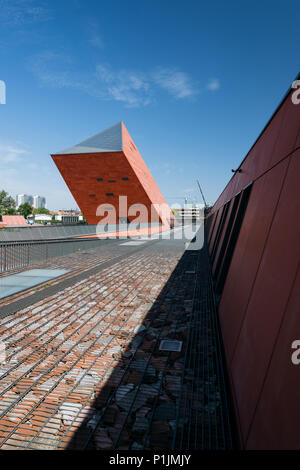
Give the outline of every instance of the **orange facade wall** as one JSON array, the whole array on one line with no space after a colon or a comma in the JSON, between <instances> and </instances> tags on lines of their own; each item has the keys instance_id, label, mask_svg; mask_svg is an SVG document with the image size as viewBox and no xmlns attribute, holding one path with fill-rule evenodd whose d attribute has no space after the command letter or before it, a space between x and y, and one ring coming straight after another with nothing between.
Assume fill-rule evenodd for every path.
<instances>
[{"instance_id":1,"label":"orange facade wall","mask_svg":"<svg viewBox=\"0 0 300 470\"><path fill-rule=\"evenodd\" d=\"M54 154L52 157L69 189L89 224L106 223L119 223L119 217L123 220L127 218L130 222L134 220L138 222L159 222L169 227L170 222L174 217L151 174L122 122L122 132L123 150L110 152L67 154ZM132 207L131 212L127 213L127 208L142 203L148 211L144 214L139 212L138 207ZM119 206L119 196L127 196L127 204ZM155 204L166 207L165 213L155 208ZM116 219L112 210L105 211L105 207L114 206ZM98 207L102 204L104 210L100 213ZM151 221L151 211L155 218Z\"/></svg>"},{"instance_id":2,"label":"orange facade wall","mask_svg":"<svg viewBox=\"0 0 300 470\"><path fill-rule=\"evenodd\" d=\"M207 236L217 292L220 296L219 314L225 350L242 445L248 449L300 449L300 442L298 429L300 420L300 365L294 365L291 360L293 340L300 339L300 117L300 106L292 103L290 91L240 166L241 172L234 175L216 202L207 220ZM233 229L238 226L239 209L246 191L249 196L238 234ZM227 271L223 268L226 260L230 260ZM225 216L225 204L228 208ZM234 202L237 208L233 212ZM232 249L232 256L227 256ZM236 237L236 243L231 243Z\"/></svg>"}]
</instances>

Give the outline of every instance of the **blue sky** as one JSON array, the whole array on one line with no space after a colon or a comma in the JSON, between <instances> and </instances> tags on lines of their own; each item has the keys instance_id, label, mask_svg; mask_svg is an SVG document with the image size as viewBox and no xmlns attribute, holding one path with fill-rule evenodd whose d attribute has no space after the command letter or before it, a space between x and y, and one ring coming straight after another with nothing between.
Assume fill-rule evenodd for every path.
<instances>
[{"instance_id":1,"label":"blue sky","mask_svg":"<svg viewBox=\"0 0 300 470\"><path fill-rule=\"evenodd\" d=\"M0 0L0 79L6 82L6 105L0 105L0 186L12 194L23 193L45 195L49 209L68 208L77 206L48 154L70 147L122 119L168 202L182 203L184 197L200 200L195 178L200 179L207 201L214 202L231 176L231 169L239 164L272 114L299 71L299 2L291 0L230 1L127 0L97 0Z\"/></svg>"}]
</instances>

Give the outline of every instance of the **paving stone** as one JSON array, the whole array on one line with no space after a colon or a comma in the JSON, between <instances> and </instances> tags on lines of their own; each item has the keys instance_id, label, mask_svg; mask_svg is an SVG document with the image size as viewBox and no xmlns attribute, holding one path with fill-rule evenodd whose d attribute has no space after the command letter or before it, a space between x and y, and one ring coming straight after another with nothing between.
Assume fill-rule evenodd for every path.
<instances>
[{"instance_id":1,"label":"paving stone","mask_svg":"<svg viewBox=\"0 0 300 470\"><path fill-rule=\"evenodd\" d=\"M122 399L118 401L118 406L122 409L126 411L132 410L130 411L133 413L147 403L147 396L141 393L141 392L136 394L136 390L135 389L125 395Z\"/></svg>"},{"instance_id":2,"label":"paving stone","mask_svg":"<svg viewBox=\"0 0 300 470\"><path fill-rule=\"evenodd\" d=\"M39 437L30 445L30 449L37 450L56 450L59 444L59 439L57 438L53 438Z\"/></svg>"},{"instance_id":3,"label":"paving stone","mask_svg":"<svg viewBox=\"0 0 300 470\"><path fill-rule=\"evenodd\" d=\"M77 403L69 402L64 402L59 408L58 412L61 416L64 424L66 425L70 425L82 408L82 405Z\"/></svg>"},{"instance_id":4,"label":"paving stone","mask_svg":"<svg viewBox=\"0 0 300 470\"><path fill-rule=\"evenodd\" d=\"M153 421L168 421L176 419L176 408L173 402L166 402L166 403L162 403L158 405L154 412Z\"/></svg>"},{"instance_id":5,"label":"paving stone","mask_svg":"<svg viewBox=\"0 0 300 470\"><path fill-rule=\"evenodd\" d=\"M133 433L138 434L136 435L144 434L149 428L149 423L147 419L141 416L137 416L133 426L132 429Z\"/></svg>"},{"instance_id":6,"label":"paving stone","mask_svg":"<svg viewBox=\"0 0 300 470\"><path fill-rule=\"evenodd\" d=\"M116 403L119 404L119 403L128 393L134 389L134 384L130 383L129 384L123 385L121 386L117 389L115 399L116 399Z\"/></svg>"},{"instance_id":7,"label":"paving stone","mask_svg":"<svg viewBox=\"0 0 300 470\"><path fill-rule=\"evenodd\" d=\"M6 444L9 449L16 443L20 448L39 431L39 437L33 441L32 448L40 449L66 448L75 436L82 435L85 439L92 434L94 449L111 449L118 436L120 429L125 425L117 449L142 449L144 445L139 441L147 430L152 410L159 392L159 402L156 410L147 448L158 449L168 449L176 421L176 408L175 401L184 365L183 357L174 356L155 350L152 358L150 353L158 337L170 337L181 340L185 338L187 322L190 318L191 302L183 302L191 299L193 288L191 279L187 283L173 270L182 254L177 249L173 252L159 250L146 254L133 255L116 267L107 268L74 284L35 304L0 321L0 333L3 338L13 335L6 350L13 355L11 361L1 367L10 373L0 381L0 393L16 381L13 389L0 400L0 410L7 410L9 405L14 407L4 415L8 426L15 426L26 416L26 423L20 427L24 434L22 438L16 432ZM216 380L211 376L203 384L200 398L187 388L187 400L191 401L193 414L205 412L206 420L221 403L216 388ZM98 254L94 249L87 258L74 254L47 261L47 267L61 267L80 272L117 255L118 251ZM208 328L200 339L200 346L207 346L209 363L214 359L215 350L210 346L213 330ZM168 283L167 297L159 297L172 272L175 272L175 284ZM189 379L194 379L194 370L187 369L185 386L189 387ZM195 262L189 262L184 266L183 271L196 269ZM149 360L144 379L133 402L147 364ZM17 404L20 393L27 390L26 396ZM31 384L41 378L41 373L44 377L30 390ZM68 433L61 442L62 434L70 427ZM200 328L196 319L191 327ZM43 402L35 409L33 408L41 398ZM132 410L127 420L127 413L132 403ZM19 293L19 299L29 293ZM18 365L17 369L9 370L14 364ZM211 393L212 387L216 392L213 398ZM194 349L194 354L199 354L199 349ZM206 398L205 405L202 400L205 393ZM150 273L145 275L145 266ZM108 410L103 411L107 402ZM129 364L134 353L133 363Z\"/></svg>"},{"instance_id":8,"label":"paving stone","mask_svg":"<svg viewBox=\"0 0 300 470\"><path fill-rule=\"evenodd\" d=\"M155 384L150 385L146 384L141 384L140 391L146 395L147 397L151 397L152 398L158 395L160 387L158 382Z\"/></svg>"},{"instance_id":9,"label":"paving stone","mask_svg":"<svg viewBox=\"0 0 300 470\"><path fill-rule=\"evenodd\" d=\"M37 385L37 389L41 390L48 391L57 384L57 381L52 379L49 379L44 382L40 384Z\"/></svg>"},{"instance_id":10,"label":"paving stone","mask_svg":"<svg viewBox=\"0 0 300 470\"><path fill-rule=\"evenodd\" d=\"M143 340L142 339L140 336L135 336L131 341L131 347L133 348L137 348L141 345Z\"/></svg>"},{"instance_id":11,"label":"paving stone","mask_svg":"<svg viewBox=\"0 0 300 470\"><path fill-rule=\"evenodd\" d=\"M143 325L137 325L134 329L134 333L136 334L140 334L144 332L146 329L147 328Z\"/></svg>"},{"instance_id":12,"label":"paving stone","mask_svg":"<svg viewBox=\"0 0 300 470\"><path fill-rule=\"evenodd\" d=\"M131 449L134 450L143 450L144 448L144 446L143 445L138 443L139 442L133 442L132 446L131 444Z\"/></svg>"},{"instance_id":13,"label":"paving stone","mask_svg":"<svg viewBox=\"0 0 300 470\"><path fill-rule=\"evenodd\" d=\"M86 425L86 426L89 430L94 431L97 427L101 417L103 416L103 412L99 411L96 411L89 419Z\"/></svg>"},{"instance_id":14,"label":"paving stone","mask_svg":"<svg viewBox=\"0 0 300 470\"><path fill-rule=\"evenodd\" d=\"M93 438L96 448L97 449L101 450L102 449L111 449L113 445L113 440L109 437L108 432L105 428L101 427L100 427L96 429L94 435L93 433Z\"/></svg>"},{"instance_id":15,"label":"paving stone","mask_svg":"<svg viewBox=\"0 0 300 470\"><path fill-rule=\"evenodd\" d=\"M103 415L103 423L109 425L113 425L115 422L117 413L119 411L117 407L111 406L105 410L105 411Z\"/></svg>"},{"instance_id":16,"label":"paving stone","mask_svg":"<svg viewBox=\"0 0 300 470\"><path fill-rule=\"evenodd\" d=\"M147 365L147 362L143 360L136 360L135 362L134 360L130 366L130 368L135 370L144 374L144 379L143 379L145 383L151 383L156 381L156 371L151 365Z\"/></svg>"}]
</instances>

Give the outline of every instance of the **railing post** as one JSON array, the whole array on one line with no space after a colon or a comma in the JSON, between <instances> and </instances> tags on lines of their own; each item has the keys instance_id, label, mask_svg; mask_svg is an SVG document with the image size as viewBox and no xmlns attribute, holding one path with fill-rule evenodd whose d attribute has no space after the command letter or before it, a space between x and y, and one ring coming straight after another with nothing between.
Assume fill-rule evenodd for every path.
<instances>
[{"instance_id":1,"label":"railing post","mask_svg":"<svg viewBox=\"0 0 300 470\"><path fill-rule=\"evenodd\" d=\"M6 271L6 243L4 246L4 262L3 265L4 263L4 267L3 271Z\"/></svg>"}]
</instances>

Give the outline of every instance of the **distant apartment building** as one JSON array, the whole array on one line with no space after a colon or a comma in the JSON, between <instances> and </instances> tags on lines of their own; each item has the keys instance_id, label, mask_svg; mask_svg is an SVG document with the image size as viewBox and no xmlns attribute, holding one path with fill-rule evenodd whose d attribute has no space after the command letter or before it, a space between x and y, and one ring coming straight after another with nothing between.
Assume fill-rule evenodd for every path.
<instances>
[{"instance_id":1,"label":"distant apartment building","mask_svg":"<svg viewBox=\"0 0 300 470\"><path fill-rule=\"evenodd\" d=\"M81 215L75 215L61 214L57 214L59 215L55 215L55 219L65 225L72 224L76 224L83 220L83 216Z\"/></svg>"},{"instance_id":2,"label":"distant apartment building","mask_svg":"<svg viewBox=\"0 0 300 470\"><path fill-rule=\"evenodd\" d=\"M22 204L26 202L27 202L31 205L33 205L33 199L32 195L22 194L18 194L16 197L16 208L17 208Z\"/></svg>"},{"instance_id":3,"label":"distant apartment building","mask_svg":"<svg viewBox=\"0 0 300 470\"><path fill-rule=\"evenodd\" d=\"M183 207L175 209L177 217L183 218L194 219L194 218L199 219L203 213L203 205L197 205L187 204Z\"/></svg>"},{"instance_id":4,"label":"distant apartment building","mask_svg":"<svg viewBox=\"0 0 300 470\"><path fill-rule=\"evenodd\" d=\"M33 198L33 207L36 208L44 208L46 205L46 201L45 197L39 196L40 195L35 195Z\"/></svg>"}]
</instances>

